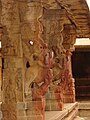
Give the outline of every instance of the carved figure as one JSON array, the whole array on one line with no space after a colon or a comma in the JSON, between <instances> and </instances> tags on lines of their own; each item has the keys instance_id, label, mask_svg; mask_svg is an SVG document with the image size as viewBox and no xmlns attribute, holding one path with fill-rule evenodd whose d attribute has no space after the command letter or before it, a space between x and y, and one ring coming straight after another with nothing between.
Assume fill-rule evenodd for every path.
<instances>
[{"instance_id":1,"label":"carved figure","mask_svg":"<svg viewBox=\"0 0 90 120\"><path fill-rule=\"evenodd\" d=\"M62 44L63 42L63 37L62 33L63 29L63 25L60 25L59 21L52 21L51 24L50 28L50 32L49 35L50 33L49 38L49 48L54 51L55 56L59 56L63 51L62 52L63 48Z\"/></svg>"},{"instance_id":2,"label":"carved figure","mask_svg":"<svg viewBox=\"0 0 90 120\"><path fill-rule=\"evenodd\" d=\"M49 51L48 51L46 43L44 46L43 46L39 44L38 49L37 51L37 47L31 55L30 55L28 60L29 60L28 62L29 66L30 67L26 68L25 74L26 78L25 85L25 91L26 95L30 95L32 93L31 89L33 88L35 88L34 91L33 91L35 96L34 97L38 96L36 97L40 96L41 93L41 96L44 95L46 90L45 91L45 87L47 90L49 84L52 78L52 74L51 69L50 70L52 56L51 56ZM37 90L36 89L36 93L35 90L36 88ZM37 95L35 95L36 94L37 92ZM44 86L48 86L46 87ZM39 89L39 93L38 91ZM34 47L33 48L34 50ZM43 88L44 87L44 90Z\"/></svg>"}]
</instances>

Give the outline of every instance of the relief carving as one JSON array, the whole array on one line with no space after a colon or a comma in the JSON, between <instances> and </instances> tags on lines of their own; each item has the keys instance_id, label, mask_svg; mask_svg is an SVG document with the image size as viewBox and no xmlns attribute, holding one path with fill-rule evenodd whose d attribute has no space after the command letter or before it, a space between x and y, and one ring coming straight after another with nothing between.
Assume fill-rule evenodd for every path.
<instances>
[{"instance_id":1,"label":"relief carving","mask_svg":"<svg viewBox=\"0 0 90 120\"><path fill-rule=\"evenodd\" d=\"M62 33L63 29L63 25L58 21L51 21L50 26L49 39L49 48L53 50L55 55L56 56L60 56L58 55L62 52L63 48L62 50L63 46L62 47L63 39Z\"/></svg>"},{"instance_id":2,"label":"relief carving","mask_svg":"<svg viewBox=\"0 0 90 120\"><path fill-rule=\"evenodd\" d=\"M52 74L50 69L51 59L52 59L50 53L47 48L47 47L46 43L44 46L41 46L39 43L38 47L35 42L34 45L32 46L31 46L33 50L30 52L32 53L28 52L30 53L25 56L26 61L25 59L27 66L25 72L26 79L25 80L25 91L26 95L32 94L31 93L31 88L35 88L34 87L38 89L39 91L39 88L44 90L46 89L43 89L44 85L46 86L49 85L50 81L52 77ZM42 91L40 92L43 92L41 95L42 97L42 94L44 95L45 93ZM26 49L29 51L29 48ZM37 47L35 47L36 45Z\"/></svg>"},{"instance_id":3,"label":"relief carving","mask_svg":"<svg viewBox=\"0 0 90 120\"><path fill-rule=\"evenodd\" d=\"M50 98L57 101L58 106L56 106L56 109L61 110L63 109L63 93L64 87L63 87L65 83L66 79L64 78L66 77L62 78L66 63L66 59L65 52L66 54L65 48L64 50L62 43L63 45L63 33L62 35L63 29L63 24L59 22L61 21L58 20L51 20L50 23L49 28L46 27L46 36L49 36L47 37L48 39L48 43L50 51L53 51L54 56L53 59L53 63L52 67L53 75L52 83L50 84L50 88L49 92L50 94L54 93L54 97ZM48 101L48 98L47 99Z\"/></svg>"},{"instance_id":4,"label":"relief carving","mask_svg":"<svg viewBox=\"0 0 90 120\"><path fill-rule=\"evenodd\" d=\"M22 68L18 68L16 72L16 77L15 75L16 79L16 86L17 90L22 91L22 82L23 78L22 73Z\"/></svg>"},{"instance_id":5,"label":"relief carving","mask_svg":"<svg viewBox=\"0 0 90 120\"><path fill-rule=\"evenodd\" d=\"M76 30L74 25L70 25L66 24L68 25L64 25L64 29L63 33L64 39L63 44L64 48L68 50L69 49L74 50L74 46L76 39Z\"/></svg>"},{"instance_id":6,"label":"relief carving","mask_svg":"<svg viewBox=\"0 0 90 120\"><path fill-rule=\"evenodd\" d=\"M30 41L31 40L23 40L23 48L25 48L24 53L24 58L26 67L25 68L25 96L28 97L28 96L32 98L30 99L35 99L39 97L41 99L45 94L47 92L48 86L49 85L52 78L51 62L52 60L52 53L49 51L48 46L45 42L42 37L43 31L42 15L40 15L40 12L37 18L37 21L36 22L37 26L36 31L37 29L36 35L34 39ZM27 51L27 55L26 53L25 51ZM31 41L32 43L32 44L30 43ZM33 96L32 94L33 92Z\"/></svg>"},{"instance_id":7,"label":"relief carving","mask_svg":"<svg viewBox=\"0 0 90 120\"><path fill-rule=\"evenodd\" d=\"M2 45L3 45L3 49L2 50L3 55L16 55L16 47L15 44L12 42L12 40L9 39L8 36L7 39L5 38L6 40L4 40L5 41L5 44L2 42ZM2 41L4 36L2 37ZM5 36L6 37L6 36Z\"/></svg>"}]
</instances>

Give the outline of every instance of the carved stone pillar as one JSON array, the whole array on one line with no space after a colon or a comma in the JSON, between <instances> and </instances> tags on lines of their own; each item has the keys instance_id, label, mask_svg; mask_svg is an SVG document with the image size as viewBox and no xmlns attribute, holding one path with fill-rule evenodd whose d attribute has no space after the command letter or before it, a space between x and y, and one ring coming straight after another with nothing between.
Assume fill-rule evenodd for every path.
<instances>
[{"instance_id":1,"label":"carved stone pillar","mask_svg":"<svg viewBox=\"0 0 90 120\"><path fill-rule=\"evenodd\" d=\"M49 50L53 52L53 66L52 64L53 77L52 81L49 87L48 93L46 95L46 110L62 110L64 108L63 99L63 86L64 82L62 82L61 78L63 71L64 67L65 59L64 60L65 56L64 53L65 51L62 44L63 42L63 37L62 33L63 29L63 23L64 17L63 15L65 11L64 11L61 9L52 8L50 9L45 9L44 14L44 29L45 27L44 32L44 36L46 41L47 41L49 48Z\"/></svg>"},{"instance_id":2,"label":"carved stone pillar","mask_svg":"<svg viewBox=\"0 0 90 120\"><path fill-rule=\"evenodd\" d=\"M3 85L2 83L3 96L2 107L1 107L3 114L3 119L1 120L17 120L17 102L22 102L23 100L23 59L22 43L21 38L20 27L19 10L18 1L16 0L1 0L2 4L1 25L2 23L3 30L3 34L1 39L2 41L2 46L3 64Z\"/></svg>"},{"instance_id":3,"label":"carved stone pillar","mask_svg":"<svg viewBox=\"0 0 90 120\"><path fill-rule=\"evenodd\" d=\"M66 64L64 72L65 77L66 81L65 79L66 83L65 81L64 95L64 100L65 104L66 102L70 103L71 102L75 102L75 92L74 79L72 75L72 71L71 60L71 55L72 55L70 51L68 49L66 52Z\"/></svg>"},{"instance_id":4,"label":"carved stone pillar","mask_svg":"<svg viewBox=\"0 0 90 120\"><path fill-rule=\"evenodd\" d=\"M74 49L74 44L76 40L76 29L74 25L72 25L68 24L64 26L64 30L63 34L64 38L63 45L66 50L66 70L65 70L67 73L67 78L66 76L67 80L66 79L67 83L66 81L66 87L64 91L64 102L75 102L75 92L74 79L72 74L72 70L71 57L72 53L70 52L74 51L75 47Z\"/></svg>"},{"instance_id":5,"label":"carved stone pillar","mask_svg":"<svg viewBox=\"0 0 90 120\"><path fill-rule=\"evenodd\" d=\"M42 38L43 26L42 21L42 17L43 11L42 2L41 2L37 0L33 1L29 1L27 0L23 2L21 1L19 5L20 5L20 12L21 18L20 16L21 24L21 33L23 45L24 54L23 52L24 64L24 76L25 74L24 81L24 103L22 103L28 107L24 108L25 114L21 117L25 118L24 117L28 118L32 120L45 120L45 98L44 96L48 89L48 85L49 85L52 78L52 73L50 67L52 57L47 45L43 39Z\"/></svg>"}]
</instances>

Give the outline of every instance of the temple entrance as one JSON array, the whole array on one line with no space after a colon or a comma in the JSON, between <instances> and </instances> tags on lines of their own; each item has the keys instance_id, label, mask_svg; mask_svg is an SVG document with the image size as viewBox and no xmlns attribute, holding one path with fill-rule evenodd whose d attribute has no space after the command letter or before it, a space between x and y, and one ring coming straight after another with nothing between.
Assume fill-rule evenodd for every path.
<instances>
[{"instance_id":1,"label":"temple entrance","mask_svg":"<svg viewBox=\"0 0 90 120\"><path fill-rule=\"evenodd\" d=\"M90 49L89 45L88 47L83 46L85 47L81 48L80 48L80 46L75 49L77 50L73 52L72 61L72 65L73 75L75 79L76 97L77 100L87 100L89 99L90 101Z\"/></svg>"},{"instance_id":2,"label":"temple entrance","mask_svg":"<svg viewBox=\"0 0 90 120\"><path fill-rule=\"evenodd\" d=\"M79 116L84 118L85 120L89 120L90 118L90 104L89 106L90 102L90 47L89 42L87 39L85 43L83 44L85 45L78 45L77 44L76 49L73 53L72 60L72 69L73 75L75 79L75 84L76 100L78 101L79 105ZM87 45L84 44L87 42Z\"/></svg>"},{"instance_id":3,"label":"temple entrance","mask_svg":"<svg viewBox=\"0 0 90 120\"><path fill-rule=\"evenodd\" d=\"M73 58L73 73L76 83L75 81L76 91L76 98L79 99L85 100L86 99L90 99L90 72L89 74L90 70L89 71L90 67L90 61L89 63L90 59L90 52L81 52L77 51L79 52L74 52L73 56L72 60Z\"/></svg>"}]
</instances>

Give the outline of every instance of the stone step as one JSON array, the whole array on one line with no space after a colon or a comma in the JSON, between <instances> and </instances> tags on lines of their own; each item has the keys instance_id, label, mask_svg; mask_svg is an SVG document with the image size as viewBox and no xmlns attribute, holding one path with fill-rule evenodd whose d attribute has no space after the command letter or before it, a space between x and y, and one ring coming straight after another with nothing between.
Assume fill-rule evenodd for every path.
<instances>
[{"instance_id":1,"label":"stone step","mask_svg":"<svg viewBox=\"0 0 90 120\"><path fill-rule=\"evenodd\" d=\"M66 103L64 106L64 110L62 111L46 111L45 114L45 120L72 120L77 116L78 112L78 103L76 102L74 103ZM28 120L26 119L31 120L36 120L35 116L34 115L33 113L32 115L32 119L31 116L31 112L32 112L30 108L31 107L27 105L30 103L18 103L18 107L17 107L19 111L18 112L18 120ZM37 120L43 120L42 116L38 116L37 114L36 118L37 116ZM26 114L28 110L30 111L28 112L30 113Z\"/></svg>"},{"instance_id":2,"label":"stone step","mask_svg":"<svg viewBox=\"0 0 90 120\"><path fill-rule=\"evenodd\" d=\"M72 120L77 116L78 112L78 111L79 110L75 109L70 113L68 113L70 114L66 117L61 120Z\"/></svg>"},{"instance_id":3,"label":"stone step","mask_svg":"<svg viewBox=\"0 0 90 120\"><path fill-rule=\"evenodd\" d=\"M76 79L75 83L77 87L78 86L84 86L82 85L87 86L89 86L90 84L90 77L89 79L85 79L79 80L81 79Z\"/></svg>"},{"instance_id":4,"label":"stone step","mask_svg":"<svg viewBox=\"0 0 90 120\"><path fill-rule=\"evenodd\" d=\"M89 98L90 98L90 77L85 77L87 78L76 78L75 87L76 85L76 98L80 99Z\"/></svg>"},{"instance_id":5,"label":"stone step","mask_svg":"<svg viewBox=\"0 0 90 120\"><path fill-rule=\"evenodd\" d=\"M78 103L76 102L74 103L68 103L64 105L64 110L62 111L46 111L46 116L45 114L46 118L45 120L72 120L77 116L78 112Z\"/></svg>"},{"instance_id":6,"label":"stone step","mask_svg":"<svg viewBox=\"0 0 90 120\"><path fill-rule=\"evenodd\" d=\"M90 117L84 117L84 120L90 120Z\"/></svg>"},{"instance_id":7,"label":"stone step","mask_svg":"<svg viewBox=\"0 0 90 120\"><path fill-rule=\"evenodd\" d=\"M79 95L80 94L82 93L88 95L86 94L90 94L90 86L86 86L84 85L82 86L76 86L76 91Z\"/></svg>"},{"instance_id":8,"label":"stone step","mask_svg":"<svg viewBox=\"0 0 90 120\"><path fill-rule=\"evenodd\" d=\"M86 120L83 118L78 116L73 119L75 120Z\"/></svg>"},{"instance_id":9,"label":"stone step","mask_svg":"<svg viewBox=\"0 0 90 120\"><path fill-rule=\"evenodd\" d=\"M86 117L90 117L90 101L81 101L83 102L79 102L79 116Z\"/></svg>"}]
</instances>

